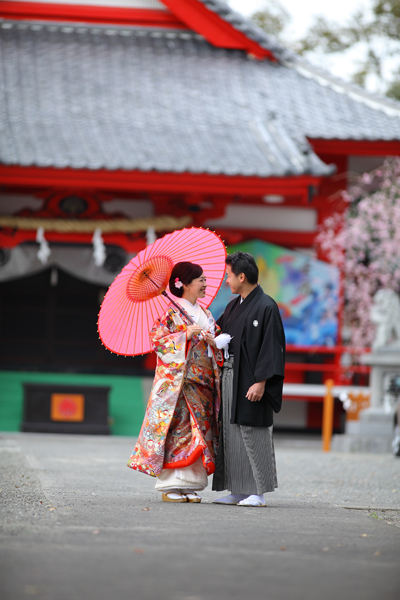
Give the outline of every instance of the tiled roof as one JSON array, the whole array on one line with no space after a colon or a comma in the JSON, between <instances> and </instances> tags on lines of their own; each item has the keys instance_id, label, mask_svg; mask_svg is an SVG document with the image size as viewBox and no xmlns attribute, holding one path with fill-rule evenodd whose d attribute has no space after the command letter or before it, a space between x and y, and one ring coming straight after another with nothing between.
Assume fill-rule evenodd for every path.
<instances>
[{"instance_id":1,"label":"tiled roof","mask_svg":"<svg viewBox=\"0 0 400 600\"><path fill-rule=\"evenodd\" d=\"M400 104L395 103L394 115L388 114L371 100L369 104L332 85L323 85L317 76L307 76L297 68L267 61L251 60L244 52L215 48L198 35L164 30L141 30L133 28L2 22L0 33L0 163L11 164L97 169L184 172L267 177L310 174L322 175L331 171L312 151L305 138L378 139L400 139Z\"/></svg>"},{"instance_id":2,"label":"tiled roof","mask_svg":"<svg viewBox=\"0 0 400 600\"><path fill-rule=\"evenodd\" d=\"M343 80L316 66L280 43L277 39L260 28L251 21L235 11L222 0L198 0L210 10L218 15L224 20L243 33L250 39L256 42L262 47L270 51L281 64L294 69L306 77L315 79L323 86L329 86L335 89L340 93L344 93L350 95L359 101L394 115L400 111L400 103L383 96L369 92L357 85Z\"/></svg>"}]
</instances>

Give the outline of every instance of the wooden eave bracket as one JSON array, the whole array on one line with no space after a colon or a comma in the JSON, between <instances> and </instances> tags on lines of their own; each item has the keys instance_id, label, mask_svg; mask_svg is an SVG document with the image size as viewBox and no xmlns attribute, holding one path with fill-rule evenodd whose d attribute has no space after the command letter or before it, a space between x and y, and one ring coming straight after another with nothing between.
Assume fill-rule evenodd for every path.
<instances>
[{"instance_id":1,"label":"wooden eave bracket","mask_svg":"<svg viewBox=\"0 0 400 600\"><path fill-rule=\"evenodd\" d=\"M187 25L191 29L202 35L208 41L216 47L245 50L249 54L258 59L263 59L267 58L272 61L278 62L272 52L264 48L241 32L236 29L217 14L210 10L203 4L197 0L161 0L176 17Z\"/></svg>"}]
</instances>

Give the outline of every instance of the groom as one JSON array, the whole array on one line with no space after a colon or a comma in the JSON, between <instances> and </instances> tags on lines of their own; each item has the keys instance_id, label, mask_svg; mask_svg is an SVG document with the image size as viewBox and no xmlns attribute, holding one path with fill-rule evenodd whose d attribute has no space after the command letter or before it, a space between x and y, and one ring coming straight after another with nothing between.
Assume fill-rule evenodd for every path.
<instances>
[{"instance_id":1,"label":"groom","mask_svg":"<svg viewBox=\"0 0 400 600\"><path fill-rule=\"evenodd\" d=\"M277 304L270 296L266 295L258 284L258 268L252 255L244 252L236 252L226 257L227 282L236 298L228 304L218 323L223 332L233 336L229 346L230 357L225 361L222 374L222 406L220 440L213 483L213 491L229 490L231 494L214 502L220 504L237 504L243 506L266 506L264 493L273 491L277 486L276 468L272 430L273 413L281 410L285 359L285 336L282 322Z\"/></svg>"}]
</instances>

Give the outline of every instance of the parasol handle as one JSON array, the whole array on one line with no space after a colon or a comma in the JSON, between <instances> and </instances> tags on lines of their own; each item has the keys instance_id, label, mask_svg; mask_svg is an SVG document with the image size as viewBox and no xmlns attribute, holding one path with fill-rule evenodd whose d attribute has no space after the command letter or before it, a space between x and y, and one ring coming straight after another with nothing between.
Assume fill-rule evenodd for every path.
<instances>
[{"instance_id":1,"label":"parasol handle","mask_svg":"<svg viewBox=\"0 0 400 600\"><path fill-rule=\"evenodd\" d=\"M163 291L162 294L163 295L183 314L192 324L196 324L195 323L192 318L188 315L186 311L168 295L166 291Z\"/></svg>"},{"instance_id":2,"label":"parasol handle","mask_svg":"<svg viewBox=\"0 0 400 600\"><path fill-rule=\"evenodd\" d=\"M161 292L161 293L180 311L183 316L188 319L190 323L195 324L193 320L181 306L177 303L169 296L165 290ZM152 282L154 286L158 289L158 286L156 282L150 277L146 271L143 271L143 274Z\"/></svg>"}]
</instances>

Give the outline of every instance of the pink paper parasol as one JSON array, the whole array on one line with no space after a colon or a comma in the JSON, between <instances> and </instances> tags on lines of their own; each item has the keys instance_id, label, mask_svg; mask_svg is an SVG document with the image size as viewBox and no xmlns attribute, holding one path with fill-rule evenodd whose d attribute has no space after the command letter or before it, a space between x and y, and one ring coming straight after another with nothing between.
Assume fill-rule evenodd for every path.
<instances>
[{"instance_id":1,"label":"pink paper parasol","mask_svg":"<svg viewBox=\"0 0 400 600\"><path fill-rule=\"evenodd\" d=\"M99 313L98 328L101 341L112 352L123 355L130 356L147 353L153 350L149 337L149 332L157 318L163 314L171 300L163 295L168 288L169 279L173 266L178 262L187 261L199 264L202 268L207 280L206 297L198 300L199 304L208 307L218 292L225 273L226 250L223 241L213 232L200 228L191 228L176 231L161 238L144 249L126 265L111 285L105 296Z\"/></svg>"}]
</instances>

